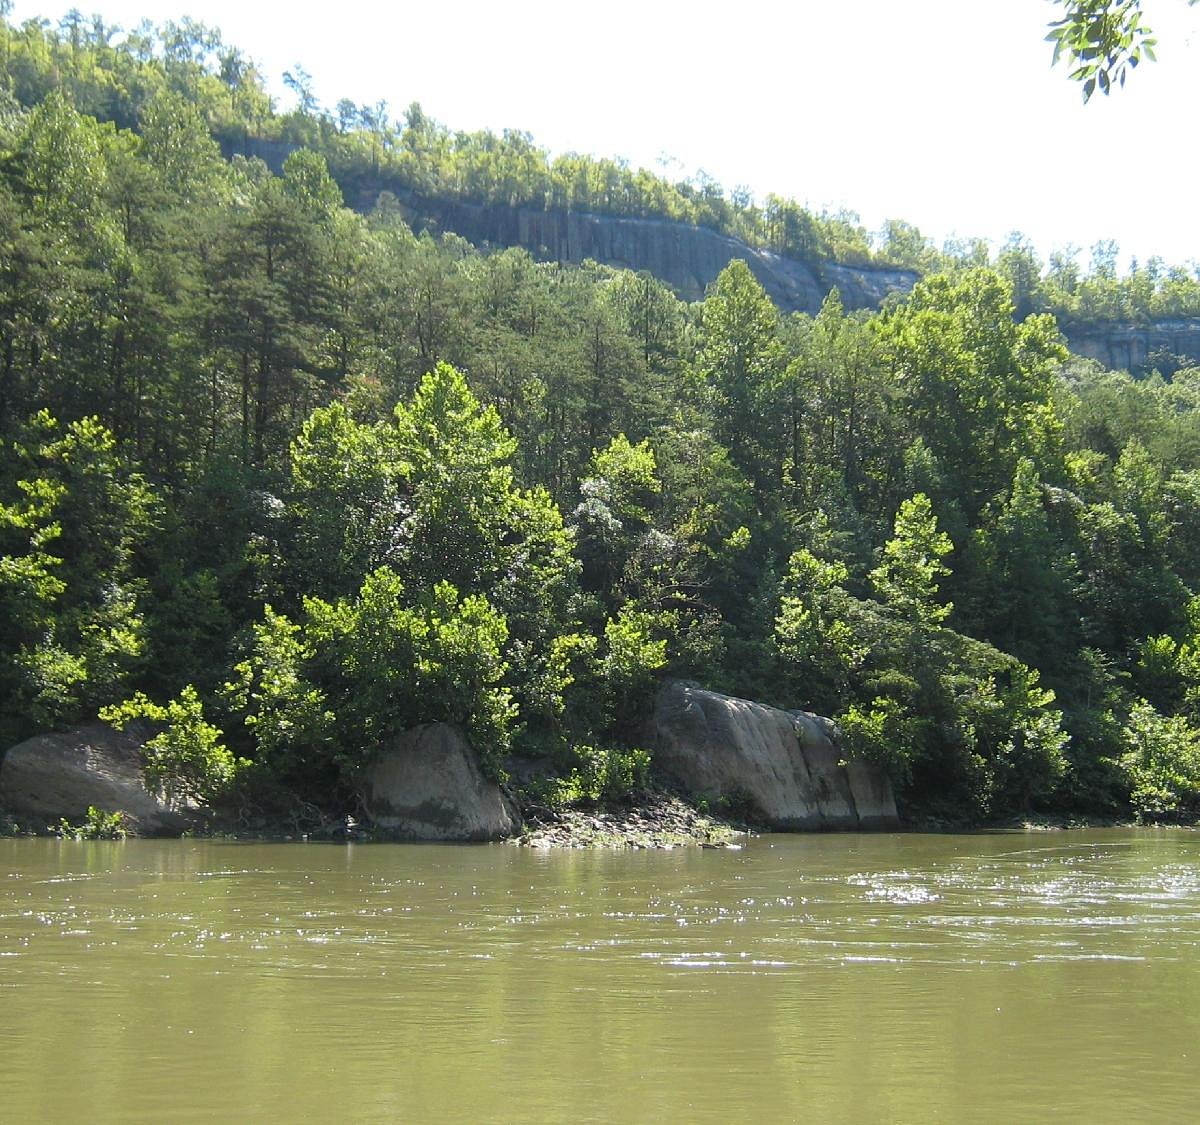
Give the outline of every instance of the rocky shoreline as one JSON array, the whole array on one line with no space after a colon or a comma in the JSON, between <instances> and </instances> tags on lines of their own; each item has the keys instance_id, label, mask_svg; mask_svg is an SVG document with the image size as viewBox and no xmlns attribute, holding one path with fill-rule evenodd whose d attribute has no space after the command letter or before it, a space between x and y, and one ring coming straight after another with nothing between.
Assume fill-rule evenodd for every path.
<instances>
[{"instance_id":1,"label":"rocky shoreline","mask_svg":"<svg viewBox=\"0 0 1200 1125\"><path fill-rule=\"evenodd\" d=\"M554 810L538 805L528 807L515 831L500 842L508 845L545 849L555 848L578 849L594 847L667 850L680 847L737 848L752 834L750 827L704 812L674 793L646 792L625 808L571 808ZM214 817L211 821L197 823L186 833L189 837L256 841L395 842L396 836L354 819L323 819L320 823L303 825L294 821L259 819L248 826L231 818ZM16 816L0 808L0 836L93 838L86 823L67 826ZM131 824L127 836L139 835Z\"/></svg>"},{"instance_id":2,"label":"rocky shoreline","mask_svg":"<svg viewBox=\"0 0 1200 1125\"><path fill-rule=\"evenodd\" d=\"M343 794L341 809L325 808L318 797L297 793L274 809L233 809L191 797L176 801L171 790L147 783L143 748L147 730L115 729L102 722L35 736L9 749L0 760L0 802L20 823L58 834L96 837L124 832L141 836L203 835L329 839L382 839L463 842L515 839L530 846L588 846L673 847L688 843L723 847L736 837L739 827L709 814L711 809L775 831L890 830L900 826L890 779L879 763L849 759L831 720L707 691L694 683L676 681L663 684L639 729L648 776L592 791L580 783L573 808L542 806L486 773L462 729L442 722L415 726L379 744L352 780L355 801ZM559 778L561 763L534 760L532 780Z\"/></svg>"},{"instance_id":3,"label":"rocky shoreline","mask_svg":"<svg viewBox=\"0 0 1200 1125\"><path fill-rule=\"evenodd\" d=\"M773 832L769 827L720 817L672 792L646 791L621 808L571 808L555 810L536 803L523 807L519 830L497 843L537 849L588 849L669 850L684 847L737 849L756 836ZM218 818L194 824L186 833L187 837L260 842L395 842L395 836L353 819L321 818L316 822L259 818L249 825L234 818ZM954 823L939 818L918 816L904 821L895 830L907 833L940 835L1006 832L1065 832L1110 829L1152 828L1191 831L1200 830L1199 821L1139 823L1129 818L1075 814L1044 813L974 824ZM89 835L86 824L66 826L20 817L0 807L0 837L35 837L106 838ZM132 829L122 835L137 836L137 830Z\"/></svg>"},{"instance_id":4,"label":"rocky shoreline","mask_svg":"<svg viewBox=\"0 0 1200 1125\"><path fill-rule=\"evenodd\" d=\"M524 828L509 841L519 846L538 848L579 848L598 847L644 849L670 849L683 846L698 846L712 848L737 848L751 834L749 828L708 814L674 794L655 792L643 794L637 802L624 809L578 809L552 810L538 805L524 810Z\"/></svg>"}]
</instances>

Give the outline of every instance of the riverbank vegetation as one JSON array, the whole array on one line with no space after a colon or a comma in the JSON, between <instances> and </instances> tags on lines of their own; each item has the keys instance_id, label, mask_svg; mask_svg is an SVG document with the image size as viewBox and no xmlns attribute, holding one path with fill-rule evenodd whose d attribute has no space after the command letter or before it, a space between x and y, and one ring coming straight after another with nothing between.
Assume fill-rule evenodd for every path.
<instances>
[{"instance_id":1,"label":"riverbank vegetation","mask_svg":"<svg viewBox=\"0 0 1200 1125\"><path fill-rule=\"evenodd\" d=\"M988 264L976 249L940 256L899 225L876 251L844 222L811 217L816 241L775 245L783 253L882 257L924 270L912 294L876 313L846 313L834 292L816 317L779 315L743 262L732 262L701 302L686 305L648 274L540 263L522 251L480 252L454 236L414 235L388 189L366 215L345 207L343 190L395 185L514 205L577 207L700 222L773 246L768 212L745 201L706 213L703 194L618 170L609 192L605 162L550 160L521 136L452 135L411 108L402 128L357 106L321 111L296 75L297 111L275 114L246 58L194 23L124 36L70 18L57 32L35 23L0 32L0 618L0 744L91 717L158 722L150 771L178 795L276 806L299 797L333 813L351 808L354 773L377 744L422 721L462 724L494 776L535 761L535 798L552 803L618 801L648 776L641 724L664 676L836 717L851 750L888 762L907 809L974 820L1033 807L1171 819L1200 812L1200 374L1189 368L1137 379L1067 356L1050 310L1100 309L1137 291L1148 316L1200 313L1195 277L1156 266L1120 279L1104 264L1067 284L1062 262L1044 273L1017 244ZM259 160L221 156L237 138L298 144L276 176Z\"/></svg>"}]
</instances>

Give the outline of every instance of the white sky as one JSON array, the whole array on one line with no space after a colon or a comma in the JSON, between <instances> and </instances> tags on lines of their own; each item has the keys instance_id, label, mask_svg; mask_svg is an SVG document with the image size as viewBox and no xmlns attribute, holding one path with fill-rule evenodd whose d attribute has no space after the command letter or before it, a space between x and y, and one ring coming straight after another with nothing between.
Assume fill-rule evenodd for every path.
<instances>
[{"instance_id":1,"label":"white sky","mask_svg":"<svg viewBox=\"0 0 1200 1125\"><path fill-rule=\"evenodd\" d=\"M745 184L760 198L773 191L819 208L856 210L870 230L890 216L912 222L939 242L953 234L1002 241L1010 230L1024 231L1043 252L1073 244L1087 249L1101 237L1118 240L1123 258L1159 255L1171 263L1200 258L1195 121L1200 104L1200 11L1181 0L1145 0L1146 20L1160 36L1159 64L1139 67L1125 90L1085 105L1062 65L1052 71L1045 26L1056 10L1048 0L748 0L735 5L673 0L609 0L605 5L539 0L398 3L389 8L359 0L324 3L243 0L79 0L81 9L127 28L145 17L157 23L186 14L221 29L225 39L253 57L286 105L281 73L298 62L309 71L321 102L387 100L396 117L412 99L453 129L522 128L548 149L618 156L655 169L667 154L673 179L704 169L728 188ZM59 17L66 8L16 2L12 18Z\"/></svg>"}]
</instances>

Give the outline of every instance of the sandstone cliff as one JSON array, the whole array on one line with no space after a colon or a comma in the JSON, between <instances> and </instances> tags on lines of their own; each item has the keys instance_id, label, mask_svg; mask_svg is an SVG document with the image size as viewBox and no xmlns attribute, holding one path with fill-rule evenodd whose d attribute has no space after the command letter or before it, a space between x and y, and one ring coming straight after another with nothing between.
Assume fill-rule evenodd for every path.
<instances>
[{"instance_id":1,"label":"sandstone cliff","mask_svg":"<svg viewBox=\"0 0 1200 1125\"><path fill-rule=\"evenodd\" d=\"M1157 366L1169 368L1200 363L1200 320L1175 320L1146 325L1102 323L1064 329L1070 350L1079 355L1095 359L1111 370L1141 370Z\"/></svg>"},{"instance_id":2,"label":"sandstone cliff","mask_svg":"<svg viewBox=\"0 0 1200 1125\"><path fill-rule=\"evenodd\" d=\"M846 308L876 308L891 291L908 292L918 277L908 270L848 266L826 261L806 263L756 248L711 229L666 221L482 205L450 200L433 200L405 192L399 199L403 215L414 229L456 233L476 245L523 247L539 259L573 264L589 259L611 266L651 273L687 299L698 300L731 260L744 259L777 306L786 312L803 311L815 315L829 290L838 287Z\"/></svg>"},{"instance_id":3,"label":"sandstone cliff","mask_svg":"<svg viewBox=\"0 0 1200 1125\"><path fill-rule=\"evenodd\" d=\"M714 230L667 221L481 204L423 196L392 181L381 180L344 186L348 205L369 212L384 190L395 194L406 221L417 231L456 234L477 246L522 247L541 260L575 264L588 259L612 266L648 272L690 300L698 300L730 260L743 258L777 306L785 313L800 311L815 315L828 292L836 286L847 309L877 308L891 292L907 293L919 278L913 270L845 265L825 260L803 262L758 249ZM1200 320L1180 320L1147 325L1104 323L1062 328L1072 353L1096 359L1110 369L1141 370L1171 356L1188 363L1200 363ZM238 155L261 159L277 173L296 145L249 138L221 145L227 158Z\"/></svg>"},{"instance_id":4,"label":"sandstone cliff","mask_svg":"<svg viewBox=\"0 0 1200 1125\"><path fill-rule=\"evenodd\" d=\"M911 270L844 265L824 260L802 262L756 248L711 229L667 221L472 203L460 200L431 198L383 178L355 185L343 184L347 204L361 211L371 210L384 190L396 196L406 221L417 231L453 233L478 246L522 247L540 260L576 264L589 259L607 265L650 273L689 300L700 300L713 280L733 259L745 259L768 294L782 311L816 313L828 292L836 286L847 309L877 308L891 291L908 292L919 276ZM277 174L295 145L250 138L222 145L226 158L238 155L261 159Z\"/></svg>"}]
</instances>

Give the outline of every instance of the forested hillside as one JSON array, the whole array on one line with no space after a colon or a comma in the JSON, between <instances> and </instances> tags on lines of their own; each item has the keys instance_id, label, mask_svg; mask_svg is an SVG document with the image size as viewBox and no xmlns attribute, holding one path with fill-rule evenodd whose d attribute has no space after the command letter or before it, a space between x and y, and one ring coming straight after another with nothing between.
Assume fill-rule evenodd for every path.
<instances>
[{"instance_id":1,"label":"forested hillside","mask_svg":"<svg viewBox=\"0 0 1200 1125\"><path fill-rule=\"evenodd\" d=\"M769 200L766 207L588 158L549 158L522 135L454 135L411 108L397 129L379 106L320 110L297 75L298 111L277 115L246 58L197 24L122 36L72 18L61 29L0 27L0 744L97 715L158 720L153 767L180 790L272 806L299 799L344 811L354 770L383 738L425 720L461 722L496 774L517 754L538 760L544 801L615 799L642 779L641 722L654 686L667 675L837 718L851 750L889 763L908 810L975 820L1033 807L1170 818L1200 809L1200 369L1136 379L1067 356L1053 315L1189 315L1200 310L1194 276L1154 264L1122 279L1104 258L1085 276L1012 245L991 263L977 246L946 255L898 224L876 250L858 225ZM816 316L780 314L743 262L730 264L700 303L686 304L650 275L539 262L522 250L484 253L453 236L414 235L386 190L368 215L345 207L343 192L388 179L432 194L701 222L786 254L910 265L926 274L906 300L848 314L833 293ZM222 159L220 143L252 137L300 145L277 176L258 160Z\"/></svg>"}]
</instances>

